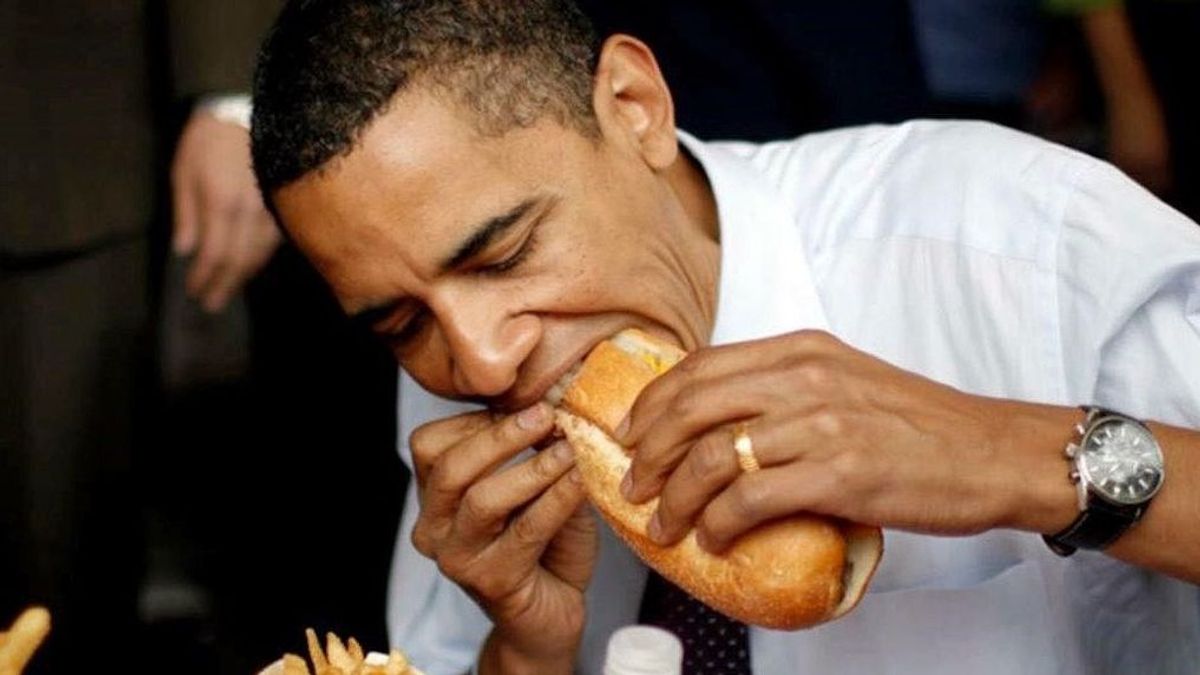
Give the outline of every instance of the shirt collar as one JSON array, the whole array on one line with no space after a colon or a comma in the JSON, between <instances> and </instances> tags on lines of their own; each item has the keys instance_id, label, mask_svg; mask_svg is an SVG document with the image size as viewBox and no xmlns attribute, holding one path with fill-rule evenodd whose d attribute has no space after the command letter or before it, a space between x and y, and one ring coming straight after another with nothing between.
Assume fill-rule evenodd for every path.
<instances>
[{"instance_id":1,"label":"shirt collar","mask_svg":"<svg viewBox=\"0 0 1200 675\"><path fill-rule=\"evenodd\" d=\"M679 140L698 162L707 176L716 200L721 238L721 262L716 314L711 341L715 345L758 339L803 329L828 330L828 323L814 284L802 237L797 225L784 209L785 200L748 161L725 146L703 142L680 130Z\"/></svg>"}]
</instances>

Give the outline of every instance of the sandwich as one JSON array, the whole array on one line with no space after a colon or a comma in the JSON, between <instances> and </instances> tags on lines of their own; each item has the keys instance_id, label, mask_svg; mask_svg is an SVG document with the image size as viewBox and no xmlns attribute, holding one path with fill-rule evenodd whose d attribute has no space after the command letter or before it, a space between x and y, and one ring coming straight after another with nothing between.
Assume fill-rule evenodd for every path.
<instances>
[{"instance_id":1,"label":"sandwich","mask_svg":"<svg viewBox=\"0 0 1200 675\"><path fill-rule=\"evenodd\" d=\"M880 528L809 514L795 515L758 526L735 541L726 551L714 555L698 546L694 529L676 544L664 547L653 542L645 532L659 500L633 505L620 494L619 486L631 463L631 453L613 440L614 430L626 416L643 388L687 355L681 349L632 328L598 344L556 392L562 396L555 412L557 426L572 446L588 497L609 525L648 566L710 607L745 623L775 629L794 630L836 619L852 609L863 595L883 553Z\"/></svg>"}]
</instances>

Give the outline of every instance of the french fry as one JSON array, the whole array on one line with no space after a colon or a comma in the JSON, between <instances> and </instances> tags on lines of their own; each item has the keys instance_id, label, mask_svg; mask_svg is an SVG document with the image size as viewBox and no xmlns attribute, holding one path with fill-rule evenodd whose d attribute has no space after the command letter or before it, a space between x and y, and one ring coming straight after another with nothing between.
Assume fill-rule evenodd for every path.
<instances>
[{"instance_id":1,"label":"french fry","mask_svg":"<svg viewBox=\"0 0 1200 675\"><path fill-rule=\"evenodd\" d=\"M344 675L349 675L354 672L361 663L361 659L356 662L347 650L345 646L339 638L333 632L328 632L326 636L326 655L330 664L342 671Z\"/></svg>"},{"instance_id":2,"label":"french fry","mask_svg":"<svg viewBox=\"0 0 1200 675\"><path fill-rule=\"evenodd\" d=\"M50 631L51 623L49 611L42 607L33 607L24 611L16 620L5 636L3 646L0 650L0 675L19 675L23 670Z\"/></svg>"},{"instance_id":3,"label":"french fry","mask_svg":"<svg viewBox=\"0 0 1200 675\"><path fill-rule=\"evenodd\" d=\"M307 665L303 658L297 655L288 653L284 655L282 660L283 668L282 675L311 675Z\"/></svg>"},{"instance_id":4,"label":"french fry","mask_svg":"<svg viewBox=\"0 0 1200 675\"><path fill-rule=\"evenodd\" d=\"M305 632L312 669L299 655L287 654L281 659L259 675L286 675L424 675L421 671L410 664L402 651L393 648L388 655L376 652L365 654L361 644L352 637L344 643L335 633L327 632L324 650L315 631L309 627ZM0 669L0 675L10 674Z\"/></svg>"},{"instance_id":5,"label":"french fry","mask_svg":"<svg viewBox=\"0 0 1200 675\"><path fill-rule=\"evenodd\" d=\"M314 630L309 627L306 631L306 637L308 645L309 653L314 669L320 675L322 669L327 668L329 664L320 646L318 639Z\"/></svg>"}]
</instances>

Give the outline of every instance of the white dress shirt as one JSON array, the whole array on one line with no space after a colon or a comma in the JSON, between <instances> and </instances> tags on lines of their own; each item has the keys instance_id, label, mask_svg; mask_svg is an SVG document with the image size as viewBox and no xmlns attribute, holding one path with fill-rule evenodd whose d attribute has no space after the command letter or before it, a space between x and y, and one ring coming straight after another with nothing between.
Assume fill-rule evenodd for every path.
<instances>
[{"instance_id":1,"label":"white dress shirt","mask_svg":"<svg viewBox=\"0 0 1200 675\"><path fill-rule=\"evenodd\" d=\"M917 122L832 131L765 145L701 142L681 133L681 141L703 166L716 195L722 239L721 279L713 343L730 343L806 328L822 328L885 360L969 392L1008 398L1062 404L1094 403L1165 422L1200 428L1200 229L1103 162L1001 127L971 122ZM868 593L857 609L841 620L799 633L751 629L751 659L755 673L923 673L1195 673L1200 671L1200 608L1195 587L1085 551L1065 560L1056 556L1032 533L999 530L957 539L886 531L884 558ZM418 506L410 488L396 549L389 602L390 639L431 675L469 671L490 625L476 605L411 546L410 537ZM601 551L588 597L588 621L577 667L582 674L599 674L608 635L636 619L646 569L603 527ZM400 385L401 453L409 463L407 436L416 425L463 409L430 396L404 375Z\"/></svg>"}]
</instances>

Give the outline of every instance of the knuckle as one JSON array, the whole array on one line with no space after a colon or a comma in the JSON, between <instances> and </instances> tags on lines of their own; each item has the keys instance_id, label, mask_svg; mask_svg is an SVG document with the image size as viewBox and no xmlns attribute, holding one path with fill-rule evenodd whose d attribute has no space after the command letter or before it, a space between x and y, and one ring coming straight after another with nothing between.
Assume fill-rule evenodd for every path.
<instances>
[{"instance_id":1,"label":"knuckle","mask_svg":"<svg viewBox=\"0 0 1200 675\"><path fill-rule=\"evenodd\" d=\"M677 370L686 376L691 377L699 377L709 370L713 357L711 351L698 351L687 355L686 357L673 367L673 370Z\"/></svg>"},{"instance_id":2,"label":"knuckle","mask_svg":"<svg viewBox=\"0 0 1200 675\"><path fill-rule=\"evenodd\" d=\"M427 482L427 492L435 499L452 499L462 491L462 483L443 462L432 467Z\"/></svg>"},{"instance_id":3,"label":"knuckle","mask_svg":"<svg viewBox=\"0 0 1200 675\"><path fill-rule=\"evenodd\" d=\"M704 396L697 388L688 388L678 393L672 400L668 407L669 418L677 420L685 424L693 420L705 409Z\"/></svg>"},{"instance_id":4,"label":"knuckle","mask_svg":"<svg viewBox=\"0 0 1200 675\"><path fill-rule=\"evenodd\" d=\"M472 589L475 585L467 576L467 567L459 556L443 555L436 557L435 561L439 570L443 576L453 580L458 583Z\"/></svg>"},{"instance_id":5,"label":"knuckle","mask_svg":"<svg viewBox=\"0 0 1200 675\"><path fill-rule=\"evenodd\" d=\"M710 479L715 475L722 473L728 468L733 454L733 450L728 443L719 441L716 437L710 435L701 440L692 453L689 464L689 470L693 479L700 480Z\"/></svg>"},{"instance_id":6,"label":"knuckle","mask_svg":"<svg viewBox=\"0 0 1200 675\"><path fill-rule=\"evenodd\" d=\"M848 485L862 477L871 468L869 463L861 452L851 450L847 450L837 454L829 462L829 474L836 478L837 484Z\"/></svg>"},{"instance_id":7,"label":"knuckle","mask_svg":"<svg viewBox=\"0 0 1200 675\"><path fill-rule=\"evenodd\" d=\"M811 360L805 360L798 364L796 368L798 377L803 385L810 390L826 391L831 383L831 374L829 368L825 364Z\"/></svg>"},{"instance_id":8,"label":"knuckle","mask_svg":"<svg viewBox=\"0 0 1200 675\"><path fill-rule=\"evenodd\" d=\"M510 535L519 546L526 547L540 545L544 539L544 535L536 520L527 514L513 520L509 528Z\"/></svg>"},{"instance_id":9,"label":"knuckle","mask_svg":"<svg viewBox=\"0 0 1200 675\"><path fill-rule=\"evenodd\" d=\"M560 472L560 463L553 451L544 451L539 453L533 460L529 462L531 471L536 479L539 483L545 483L557 478Z\"/></svg>"},{"instance_id":10,"label":"knuckle","mask_svg":"<svg viewBox=\"0 0 1200 675\"><path fill-rule=\"evenodd\" d=\"M757 520L769 504L771 493L768 485L760 481L752 480L752 476L748 475L741 480L734 483L731 504L736 515L747 519Z\"/></svg>"},{"instance_id":11,"label":"knuckle","mask_svg":"<svg viewBox=\"0 0 1200 675\"><path fill-rule=\"evenodd\" d=\"M482 489L472 488L467 491L460 503L460 510L463 517L473 522L479 523L492 521L496 516L496 505Z\"/></svg>"},{"instance_id":12,"label":"knuckle","mask_svg":"<svg viewBox=\"0 0 1200 675\"><path fill-rule=\"evenodd\" d=\"M475 577L466 579L463 583L467 591L475 597L485 601L492 602L506 595L510 587L510 582L507 576L493 573L483 573Z\"/></svg>"},{"instance_id":13,"label":"knuckle","mask_svg":"<svg viewBox=\"0 0 1200 675\"><path fill-rule=\"evenodd\" d=\"M684 512L678 496L678 490L673 486L668 486L662 491L657 505L657 509L661 517L664 522L673 521Z\"/></svg>"},{"instance_id":14,"label":"knuckle","mask_svg":"<svg viewBox=\"0 0 1200 675\"><path fill-rule=\"evenodd\" d=\"M826 349L835 345L839 342L832 334L827 331L816 329L803 329L797 333L797 338L801 344L814 349Z\"/></svg>"},{"instance_id":15,"label":"knuckle","mask_svg":"<svg viewBox=\"0 0 1200 675\"><path fill-rule=\"evenodd\" d=\"M411 541L414 547L419 553L428 558L434 558L434 550L433 545L434 539L429 532L427 527L419 522L414 526L411 536Z\"/></svg>"},{"instance_id":16,"label":"knuckle","mask_svg":"<svg viewBox=\"0 0 1200 675\"><path fill-rule=\"evenodd\" d=\"M837 411L826 408L816 412L813 416L812 421L813 427L818 434L828 437L835 438L840 438L844 436L848 430L846 422L841 414Z\"/></svg>"},{"instance_id":17,"label":"knuckle","mask_svg":"<svg viewBox=\"0 0 1200 675\"><path fill-rule=\"evenodd\" d=\"M409 437L409 446L415 461L422 462L427 462L432 460L435 453L435 427L431 424L426 424L419 427L412 432Z\"/></svg>"}]
</instances>

